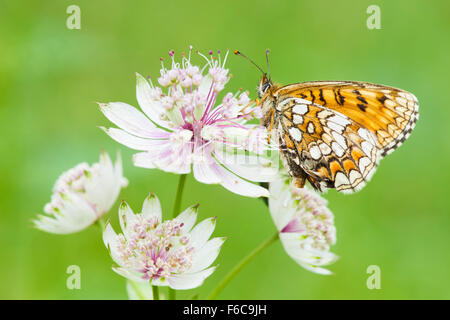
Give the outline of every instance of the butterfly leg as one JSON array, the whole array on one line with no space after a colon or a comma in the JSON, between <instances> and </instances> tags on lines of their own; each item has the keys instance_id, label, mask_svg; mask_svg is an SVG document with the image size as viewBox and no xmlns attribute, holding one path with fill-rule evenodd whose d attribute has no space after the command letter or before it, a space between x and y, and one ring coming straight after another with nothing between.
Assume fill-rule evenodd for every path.
<instances>
[{"instance_id":1,"label":"butterfly leg","mask_svg":"<svg viewBox=\"0 0 450 320\"><path fill-rule=\"evenodd\" d=\"M274 111L272 108L270 112L268 112L268 113L264 120L264 124L266 127L268 131L268 134L267 139L269 145L271 142L271 133L273 128L274 122Z\"/></svg>"},{"instance_id":2,"label":"butterfly leg","mask_svg":"<svg viewBox=\"0 0 450 320\"><path fill-rule=\"evenodd\" d=\"M320 181L311 176L307 176L309 177L307 178L313 188L318 191L322 192L323 191L322 189L322 185L321 187Z\"/></svg>"}]
</instances>

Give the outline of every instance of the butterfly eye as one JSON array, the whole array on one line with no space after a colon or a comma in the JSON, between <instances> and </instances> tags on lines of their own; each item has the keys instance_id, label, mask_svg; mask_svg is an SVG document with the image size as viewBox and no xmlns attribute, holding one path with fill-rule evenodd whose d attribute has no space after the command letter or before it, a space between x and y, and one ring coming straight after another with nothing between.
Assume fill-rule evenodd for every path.
<instances>
[{"instance_id":1,"label":"butterfly eye","mask_svg":"<svg viewBox=\"0 0 450 320\"><path fill-rule=\"evenodd\" d=\"M272 84L268 81L264 81L266 82L262 82L258 91L259 97L261 98L266 92L271 85Z\"/></svg>"}]
</instances>

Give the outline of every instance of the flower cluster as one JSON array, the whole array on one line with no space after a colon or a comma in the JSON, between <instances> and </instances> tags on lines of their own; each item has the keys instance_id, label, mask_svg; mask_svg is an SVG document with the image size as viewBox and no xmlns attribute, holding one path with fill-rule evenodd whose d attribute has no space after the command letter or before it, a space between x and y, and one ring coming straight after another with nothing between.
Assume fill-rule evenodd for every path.
<instances>
[{"instance_id":1,"label":"flower cluster","mask_svg":"<svg viewBox=\"0 0 450 320\"><path fill-rule=\"evenodd\" d=\"M143 151L133 156L133 161L136 166L147 168L158 168L165 171L181 174L189 173L192 167L195 178L202 183L220 184L232 192L251 197L269 196L268 191L260 186L251 182L268 182L275 178L278 162L273 163L264 155L269 147L267 143L267 133L264 127L246 123L250 120L261 116L261 110L250 101L247 92L233 94L228 92L217 106L216 102L219 94L230 79L229 70L225 68L228 51L222 62L220 53L215 58L211 51L209 58L199 53L207 62L202 68L191 64L191 49L187 57L183 55L180 63L175 61L174 52L170 51L171 65L168 69L162 62L161 75L158 79L159 87L137 73L137 100L143 112L125 103L115 102L100 105L101 110L108 119L120 128L103 128L107 134L120 143L130 148Z\"/></svg>"},{"instance_id":2,"label":"flower cluster","mask_svg":"<svg viewBox=\"0 0 450 320\"><path fill-rule=\"evenodd\" d=\"M197 218L198 206L192 206L172 220L162 221L161 208L158 198L154 194L150 194L146 199L140 214L134 214L130 207L123 201L119 209L120 224L123 234L117 235L109 223L107 225L103 235L105 245L109 248L112 258L119 266L113 268L116 272L132 281L141 282L149 282L153 285L162 286L169 286L174 289L190 289L199 286L214 271L215 267L209 267L217 257L225 238L217 238L209 239L215 227L215 218L206 219L194 227Z\"/></svg>"},{"instance_id":3,"label":"flower cluster","mask_svg":"<svg viewBox=\"0 0 450 320\"><path fill-rule=\"evenodd\" d=\"M337 256L329 251L331 245L334 245L336 241L336 229L334 225L334 218L332 213L327 207L327 201L315 192L305 188L297 188L288 180L284 178L270 184L271 199L269 197L269 207L272 217L279 232L279 236L286 251L290 257L303 267L311 271L322 274L330 274L330 271L321 267L330 264L337 260Z\"/></svg>"},{"instance_id":4,"label":"flower cluster","mask_svg":"<svg viewBox=\"0 0 450 320\"><path fill-rule=\"evenodd\" d=\"M61 175L55 184L51 201L45 205L44 209L45 215L39 215L34 223L37 228L43 231L59 234L66 234L80 231L91 225L105 214L109 210L116 200L121 188L127 185L127 181L122 174L122 165L120 156L119 154L114 167L107 153L102 152L100 156L100 161L90 166L86 163L79 164Z\"/></svg>"}]
</instances>

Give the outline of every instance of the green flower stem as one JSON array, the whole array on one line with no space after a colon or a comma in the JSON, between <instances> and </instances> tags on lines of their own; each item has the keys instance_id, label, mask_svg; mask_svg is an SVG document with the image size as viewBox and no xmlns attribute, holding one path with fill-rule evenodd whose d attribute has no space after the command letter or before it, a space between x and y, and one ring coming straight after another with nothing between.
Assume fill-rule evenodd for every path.
<instances>
[{"instance_id":1,"label":"green flower stem","mask_svg":"<svg viewBox=\"0 0 450 320\"><path fill-rule=\"evenodd\" d=\"M168 300L176 300L176 290L173 289L169 287L168 292Z\"/></svg>"},{"instance_id":2,"label":"green flower stem","mask_svg":"<svg viewBox=\"0 0 450 320\"><path fill-rule=\"evenodd\" d=\"M187 175L186 174L182 174L179 178L177 191L174 205L172 214L172 218L175 218L180 212L182 196L186 179Z\"/></svg>"},{"instance_id":3,"label":"green flower stem","mask_svg":"<svg viewBox=\"0 0 450 320\"><path fill-rule=\"evenodd\" d=\"M152 285L153 300L160 300L159 293L159 287L157 286Z\"/></svg>"},{"instance_id":4,"label":"green flower stem","mask_svg":"<svg viewBox=\"0 0 450 320\"><path fill-rule=\"evenodd\" d=\"M104 219L104 217L99 218L96 222L96 223L99 227L100 229L100 231L103 235L103 231L105 230L106 223Z\"/></svg>"},{"instance_id":5,"label":"green flower stem","mask_svg":"<svg viewBox=\"0 0 450 320\"><path fill-rule=\"evenodd\" d=\"M257 247L239 262L226 276L217 286L206 299L210 300L214 300L217 296L240 271L254 258L261 252L270 245L274 242L279 239L278 231L272 236Z\"/></svg>"},{"instance_id":6,"label":"green flower stem","mask_svg":"<svg viewBox=\"0 0 450 320\"><path fill-rule=\"evenodd\" d=\"M187 175L186 174L182 174L179 178L177 190L172 214L172 218L175 218L180 212L182 197L183 192L186 179ZM171 300L175 300L176 298L176 291L173 289L169 287L168 292L168 299Z\"/></svg>"}]
</instances>

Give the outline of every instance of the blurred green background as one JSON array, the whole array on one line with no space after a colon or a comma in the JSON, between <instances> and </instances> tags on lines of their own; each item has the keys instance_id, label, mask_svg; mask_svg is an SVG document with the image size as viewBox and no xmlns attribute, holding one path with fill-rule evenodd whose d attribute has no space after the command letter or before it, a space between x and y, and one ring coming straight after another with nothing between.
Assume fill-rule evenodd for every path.
<instances>
[{"instance_id":1,"label":"blurred green background","mask_svg":"<svg viewBox=\"0 0 450 320\"><path fill-rule=\"evenodd\" d=\"M175 175L132 167L131 160L132 151L112 141L97 126L109 124L94 102L122 101L137 106L135 95L135 72L155 77L159 75L160 58L173 48L178 54L192 45L205 53L210 49L239 49L264 66L264 50L270 47L272 78L283 84L312 80L360 80L395 86L413 92L420 101L420 120L410 139L399 149L382 162L371 182L358 194L344 195L331 191L325 195L335 216L338 240L332 250L342 258L329 268L336 274L329 276L315 275L301 268L287 256L279 243L274 244L254 260L218 297L227 299L450 299L450 217L448 188L450 148L449 123L450 116L449 73L450 2L442 1L214 1L140 1L114 3L110 1L0 1L0 242L0 299L126 299L125 280L111 271L112 263L101 241L99 229L95 226L77 234L65 236L46 234L31 228L31 221L49 200L54 182L61 173L82 161L95 162L102 147L112 155L120 149L124 160L124 171L131 184L119 195L137 210L150 190L160 197L167 218L171 211L177 180ZM219 186L201 185L189 175L182 207L200 202L200 218L219 216L215 235L229 237L218 258L219 268L198 291L203 298L237 261L274 232L274 225L262 201L235 195ZM230 56L228 65L233 76L227 89L234 91L241 87L254 91L260 76L257 70L242 58ZM66 268L73 264L81 266L81 290L66 290ZM66 9L71 3L81 7L81 30L66 29ZM367 7L375 3L381 7L381 31L366 28ZM381 290L369 290L366 286L368 265L381 266ZM117 202L109 214L117 227ZM187 298L197 291L191 290L178 295Z\"/></svg>"}]
</instances>

